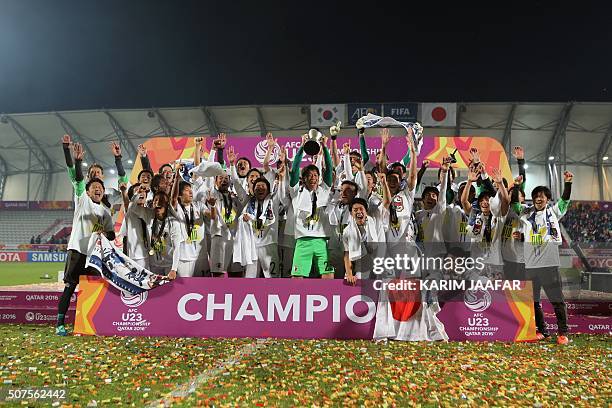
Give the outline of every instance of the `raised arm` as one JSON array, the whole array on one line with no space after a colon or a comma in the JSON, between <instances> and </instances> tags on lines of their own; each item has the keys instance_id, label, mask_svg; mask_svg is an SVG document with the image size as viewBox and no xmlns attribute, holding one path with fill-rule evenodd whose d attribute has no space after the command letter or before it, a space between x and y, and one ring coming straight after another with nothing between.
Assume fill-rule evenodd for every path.
<instances>
[{"instance_id":1,"label":"raised arm","mask_svg":"<svg viewBox=\"0 0 612 408\"><path fill-rule=\"evenodd\" d=\"M325 164L325 168L323 174L323 181L327 186L331 188L333 183L333 167L331 156L325 142L322 145L323 153ZM351 171L349 166L348 171Z\"/></svg>"},{"instance_id":2,"label":"raised arm","mask_svg":"<svg viewBox=\"0 0 612 408\"><path fill-rule=\"evenodd\" d=\"M360 150L362 158L362 161L365 169L365 165L369 162L369 154L367 148L367 144L365 138L364 132L360 131L359 134L359 138Z\"/></svg>"},{"instance_id":3,"label":"raised arm","mask_svg":"<svg viewBox=\"0 0 612 408\"><path fill-rule=\"evenodd\" d=\"M121 148L119 144L115 141L112 141L110 147L112 153L113 153L118 176L118 183L128 183L128 178L122 163L122 159Z\"/></svg>"},{"instance_id":4,"label":"raised arm","mask_svg":"<svg viewBox=\"0 0 612 408\"><path fill-rule=\"evenodd\" d=\"M263 162L263 167L264 173L268 173L271 170L269 164L270 158L272 154L273 150L277 143L272 134L272 133L268 132L266 136L267 144L267 148L265 156Z\"/></svg>"},{"instance_id":5,"label":"raised arm","mask_svg":"<svg viewBox=\"0 0 612 408\"><path fill-rule=\"evenodd\" d=\"M196 137L194 143L195 141L194 160L194 165L197 166L201 164L201 155L202 143L205 139L201 137Z\"/></svg>"},{"instance_id":6,"label":"raised arm","mask_svg":"<svg viewBox=\"0 0 612 408\"><path fill-rule=\"evenodd\" d=\"M408 191L412 191L416 187L417 177L417 156L416 149L414 145L413 131L412 128L408 128L408 133L406 137L408 148L408 154L413 158L410 162L410 167L409 174L407 182Z\"/></svg>"},{"instance_id":7,"label":"raised arm","mask_svg":"<svg viewBox=\"0 0 612 408\"><path fill-rule=\"evenodd\" d=\"M510 198L507 190L503 184L503 178L501 172L496 168L492 170L493 180L497 186L498 193L500 196L501 201L500 202L500 216L506 216L508 212L510 202Z\"/></svg>"},{"instance_id":8,"label":"raised arm","mask_svg":"<svg viewBox=\"0 0 612 408\"><path fill-rule=\"evenodd\" d=\"M81 144L77 143L73 143L73 151L75 162L75 195L80 198L85 191L85 186L84 177L82 169L82 162L84 158L84 150Z\"/></svg>"},{"instance_id":9,"label":"raised arm","mask_svg":"<svg viewBox=\"0 0 612 408\"><path fill-rule=\"evenodd\" d=\"M385 173L378 172L377 174L376 172L380 185L381 183L383 195L383 206L388 209L390 207L391 203L391 195L389 187L387 183L386 177Z\"/></svg>"},{"instance_id":10,"label":"raised arm","mask_svg":"<svg viewBox=\"0 0 612 408\"><path fill-rule=\"evenodd\" d=\"M172 189L171 192L171 206L175 211L177 210L179 191L179 181L180 177L179 172L183 165L179 164L175 170Z\"/></svg>"},{"instance_id":11,"label":"raised arm","mask_svg":"<svg viewBox=\"0 0 612 408\"><path fill-rule=\"evenodd\" d=\"M294 157L291 169L290 180L290 187L293 187L298 184L300 176L300 165L303 157L304 151L303 149L306 138L306 135L302 135L302 142L300 147L296 153L295 157Z\"/></svg>"},{"instance_id":12,"label":"raised arm","mask_svg":"<svg viewBox=\"0 0 612 408\"><path fill-rule=\"evenodd\" d=\"M522 182L520 186L520 187L523 191L525 189L526 177L525 167L524 150L521 146L517 146L513 148L513 156L517 159L519 170L519 176L522 176Z\"/></svg>"},{"instance_id":13,"label":"raised arm","mask_svg":"<svg viewBox=\"0 0 612 408\"><path fill-rule=\"evenodd\" d=\"M441 169L441 181L440 179L441 184L440 191L438 197L438 201L437 206L440 211L444 211L446 207L447 203L446 193L448 186L449 169L450 165L451 157L444 157L442 162Z\"/></svg>"},{"instance_id":14,"label":"raised arm","mask_svg":"<svg viewBox=\"0 0 612 408\"><path fill-rule=\"evenodd\" d=\"M557 209L557 218L560 219L564 216L569 206L570 202L571 193L573 178L573 173L568 171L564 171L564 189L561 197L558 201L555 206Z\"/></svg>"},{"instance_id":15,"label":"raised arm","mask_svg":"<svg viewBox=\"0 0 612 408\"><path fill-rule=\"evenodd\" d=\"M461 199L461 204L465 214L470 214L472 207L471 203L469 201L469 195L472 183L476 181L478 177L478 174L470 168L468 171L468 176L466 184L462 192Z\"/></svg>"},{"instance_id":16,"label":"raised arm","mask_svg":"<svg viewBox=\"0 0 612 408\"><path fill-rule=\"evenodd\" d=\"M75 167L70 149L72 145L70 135L65 134L62 139L62 146L69 178L74 187L75 184Z\"/></svg>"},{"instance_id":17,"label":"raised arm","mask_svg":"<svg viewBox=\"0 0 612 408\"><path fill-rule=\"evenodd\" d=\"M415 188L416 190L420 186L422 179L426 171L429 166L430 162L429 160L423 160L422 166L421 167L418 172L417 176L417 180Z\"/></svg>"},{"instance_id":18,"label":"raised arm","mask_svg":"<svg viewBox=\"0 0 612 408\"><path fill-rule=\"evenodd\" d=\"M331 144L331 152L332 160L334 167L338 167L340 165L341 161L338 151L337 141L335 137L332 137Z\"/></svg>"},{"instance_id":19,"label":"raised arm","mask_svg":"<svg viewBox=\"0 0 612 408\"><path fill-rule=\"evenodd\" d=\"M388 129L387 128L383 128L380 133L381 141L380 164L379 162L381 172L386 172L387 170L387 159L386 150L388 143L390 140L390 134Z\"/></svg>"},{"instance_id":20,"label":"raised arm","mask_svg":"<svg viewBox=\"0 0 612 408\"><path fill-rule=\"evenodd\" d=\"M225 168L224 154L223 153L226 144L227 138L225 133L220 133L218 137L214 142L214 146L216 149L216 156L217 162L223 167L221 168Z\"/></svg>"},{"instance_id":21,"label":"raised arm","mask_svg":"<svg viewBox=\"0 0 612 408\"><path fill-rule=\"evenodd\" d=\"M143 143L138 146L138 154L140 158L142 167L143 169L151 171L151 173L154 173L151 167L151 165L147 155L147 150Z\"/></svg>"}]
</instances>

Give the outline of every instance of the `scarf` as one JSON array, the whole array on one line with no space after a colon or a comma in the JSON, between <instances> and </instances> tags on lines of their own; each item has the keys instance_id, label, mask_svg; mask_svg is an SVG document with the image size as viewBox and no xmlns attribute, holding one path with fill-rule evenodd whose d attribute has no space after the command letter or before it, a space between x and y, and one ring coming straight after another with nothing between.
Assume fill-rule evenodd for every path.
<instances>
[{"instance_id":1,"label":"scarf","mask_svg":"<svg viewBox=\"0 0 612 408\"><path fill-rule=\"evenodd\" d=\"M383 117L368 113L369 114L359 119L356 125L358 129L363 128L397 126L404 127L407 131L410 127L413 131L413 141L417 155L419 154L423 143L423 128L419 123L401 122L391 117Z\"/></svg>"}]
</instances>

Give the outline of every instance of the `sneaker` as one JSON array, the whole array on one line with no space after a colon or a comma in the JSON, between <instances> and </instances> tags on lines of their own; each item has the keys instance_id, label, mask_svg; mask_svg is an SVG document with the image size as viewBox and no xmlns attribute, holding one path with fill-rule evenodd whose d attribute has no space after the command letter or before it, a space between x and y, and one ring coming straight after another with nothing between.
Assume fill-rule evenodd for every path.
<instances>
[{"instance_id":1,"label":"sneaker","mask_svg":"<svg viewBox=\"0 0 612 408\"><path fill-rule=\"evenodd\" d=\"M569 343L569 340L567 336L565 335L559 335L557 338L557 344L561 345L565 345Z\"/></svg>"},{"instance_id":2,"label":"sneaker","mask_svg":"<svg viewBox=\"0 0 612 408\"><path fill-rule=\"evenodd\" d=\"M536 334L536 339L537 341L541 341L546 339L551 336L547 333L545 334L538 332Z\"/></svg>"},{"instance_id":3,"label":"sneaker","mask_svg":"<svg viewBox=\"0 0 612 408\"><path fill-rule=\"evenodd\" d=\"M68 334L64 326L65 325L61 325L56 327L56 332L55 330L56 335L63 336L67 336Z\"/></svg>"}]
</instances>

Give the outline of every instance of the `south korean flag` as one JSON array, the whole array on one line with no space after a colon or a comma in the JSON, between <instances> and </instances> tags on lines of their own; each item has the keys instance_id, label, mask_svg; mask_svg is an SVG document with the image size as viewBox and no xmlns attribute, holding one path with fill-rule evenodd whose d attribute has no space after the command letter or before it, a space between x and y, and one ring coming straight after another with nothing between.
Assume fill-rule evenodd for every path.
<instances>
[{"instance_id":1,"label":"south korean flag","mask_svg":"<svg viewBox=\"0 0 612 408\"><path fill-rule=\"evenodd\" d=\"M311 126L316 127L325 127L334 125L338 122L345 122L346 110L345 105L311 105Z\"/></svg>"}]
</instances>

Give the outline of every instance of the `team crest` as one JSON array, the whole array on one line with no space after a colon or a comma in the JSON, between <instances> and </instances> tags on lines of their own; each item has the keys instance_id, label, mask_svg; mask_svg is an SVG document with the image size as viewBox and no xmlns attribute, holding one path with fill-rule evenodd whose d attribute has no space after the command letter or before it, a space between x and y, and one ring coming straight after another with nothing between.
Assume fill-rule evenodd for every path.
<instances>
[{"instance_id":1,"label":"team crest","mask_svg":"<svg viewBox=\"0 0 612 408\"><path fill-rule=\"evenodd\" d=\"M401 196L398 195L393 198L392 206L393 205L394 205L396 209L397 212L401 212L404 210L403 199Z\"/></svg>"}]
</instances>

